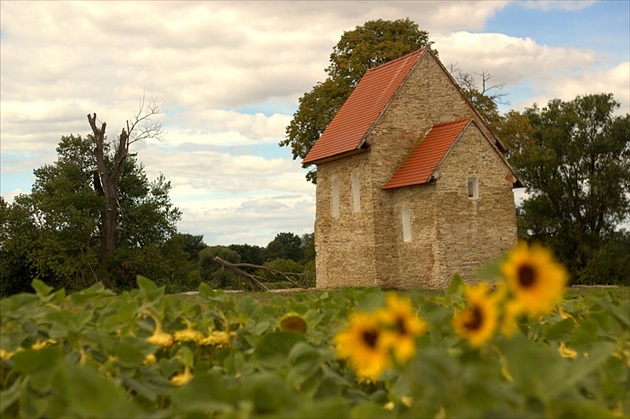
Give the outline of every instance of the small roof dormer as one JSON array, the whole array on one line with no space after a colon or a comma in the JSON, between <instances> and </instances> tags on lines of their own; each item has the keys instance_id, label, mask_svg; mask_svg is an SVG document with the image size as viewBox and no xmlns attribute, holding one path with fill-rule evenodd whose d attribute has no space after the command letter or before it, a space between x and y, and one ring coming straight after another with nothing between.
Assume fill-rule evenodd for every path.
<instances>
[{"instance_id":1,"label":"small roof dormer","mask_svg":"<svg viewBox=\"0 0 630 419\"><path fill-rule=\"evenodd\" d=\"M414 147L405 160L397 169L388 182L384 185L382 189L390 189L407 186L420 185L430 182L441 163L447 156L467 128L472 125L479 127L474 118L465 118L453 121L434 124L421 141ZM498 149L493 145L493 149L513 175L513 187L522 187L523 183ZM479 130L479 131L492 147L492 142L480 128Z\"/></svg>"}]
</instances>

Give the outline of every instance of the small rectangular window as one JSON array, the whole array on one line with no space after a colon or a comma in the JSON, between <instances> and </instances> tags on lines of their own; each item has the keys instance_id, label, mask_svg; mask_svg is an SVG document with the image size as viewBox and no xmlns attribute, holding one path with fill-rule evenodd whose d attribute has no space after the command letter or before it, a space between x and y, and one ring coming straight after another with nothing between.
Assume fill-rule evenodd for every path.
<instances>
[{"instance_id":1,"label":"small rectangular window","mask_svg":"<svg viewBox=\"0 0 630 419\"><path fill-rule=\"evenodd\" d=\"M353 196L354 212L360 212L360 182L358 173L354 172L352 174L352 188Z\"/></svg>"},{"instance_id":2,"label":"small rectangular window","mask_svg":"<svg viewBox=\"0 0 630 419\"><path fill-rule=\"evenodd\" d=\"M339 215L339 189L338 180L336 176L334 176L332 182L332 213L333 217L338 217Z\"/></svg>"},{"instance_id":3,"label":"small rectangular window","mask_svg":"<svg viewBox=\"0 0 630 419\"><path fill-rule=\"evenodd\" d=\"M468 180L468 197L472 199L476 199L479 197L478 178L476 177L469 177Z\"/></svg>"},{"instance_id":4,"label":"small rectangular window","mask_svg":"<svg viewBox=\"0 0 630 419\"><path fill-rule=\"evenodd\" d=\"M403 241L406 242L411 242L412 240L411 227L411 217L410 210L407 206L402 209L402 215L403 237Z\"/></svg>"}]
</instances>

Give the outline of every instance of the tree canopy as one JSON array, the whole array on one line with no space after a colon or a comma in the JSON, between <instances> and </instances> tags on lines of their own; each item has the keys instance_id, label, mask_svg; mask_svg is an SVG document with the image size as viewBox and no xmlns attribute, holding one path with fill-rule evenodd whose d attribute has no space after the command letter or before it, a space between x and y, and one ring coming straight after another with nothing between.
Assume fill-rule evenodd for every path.
<instances>
[{"instance_id":1,"label":"tree canopy","mask_svg":"<svg viewBox=\"0 0 630 419\"><path fill-rule=\"evenodd\" d=\"M530 126L520 134L530 134L531 138L522 138L528 145L518 150L511 159L527 186L528 197L519 208L521 237L542 242L553 247L560 258L570 269L576 281L584 281L590 261L597 256L600 264L603 255L598 252L605 247L611 248L610 241L628 242L627 233L618 231L622 221L627 223L630 206L630 115L619 116L614 114L619 105L612 94L595 94L575 97L572 101L553 100L541 109L536 105L526 109L523 114ZM630 256L626 253L617 276L630 273ZM612 246L614 252L622 254L619 247ZM600 280L615 280L615 278L601 278Z\"/></svg>"},{"instance_id":2,"label":"tree canopy","mask_svg":"<svg viewBox=\"0 0 630 419\"><path fill-rule=\"evenodd\" d=\"M266 249L265 256L267 260L278 259L290 259L296 262L301 261L304 257L304 251L302 247L302 241L299 236L292 233L282 232L277 234L275 238L268 245Z\"/></svg>"},{"instance_id":3,"label":"tree canopy","mask_svg":"<svg viewBox=\"0 0 630 419\"><path fill-rule=\"evenodd\" d=\"M286 138L278 145L291 147L293 159L303 159L313 145L329 124L367 70L395 59L424 47L432 47L428 32L419 29L417 24L407 18L393 21L377 20L367 22L363 25L344 33L330 55L330 65L325 69L328 76L325 81L318 83L299 99L299 106L286 130ZM306 176L309 181L316 182L315 170L311 170Z\"/></svg>"},{"instance_id":4,"label":"tree canopy","mask_svg":"<svg viewBox=\"0 0 630 419\"><path fill-rule=\"evenodd\" d=\"M109 285L124 286L124 277L132 284L140 270L139 262L141 254L148 252L151 246L159 248L166 245L176 232L176 223L182 214L172 204L169 197L170 183L162 176L152 181L148 180L143 167L134 156L126 156L118 185L117 206L112 210L117 212L116 240L118 248L107 260L102 260L102 219L105 197L99 193L95 180L98 168L95 160L94 141L90 136L71 135L62 137L57 149L58 161L34 170L35 180L31 193L18 195L11 205L3 201L1 222L3 231L1 248L3 292L7 288L28 289L32 277L38 277L52 286L78 289L113 276ZM104 162L111 167L112 154L106 144L104 148Z\"/></svg>"}]
</instances>

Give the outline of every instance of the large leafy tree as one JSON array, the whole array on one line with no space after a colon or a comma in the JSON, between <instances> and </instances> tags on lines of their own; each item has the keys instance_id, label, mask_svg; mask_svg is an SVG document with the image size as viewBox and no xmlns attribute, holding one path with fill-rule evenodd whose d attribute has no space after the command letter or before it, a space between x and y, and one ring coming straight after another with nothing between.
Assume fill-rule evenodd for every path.
<instances>
[{"instance_id":1,"label":"large leafy tree","mask_svg":"<svg viewBox=\"0 0 630 419\"><path fill-rule=\"evenodd\" d=\"M290 146L294 159L303 159L313 145L329 124L367 70L424 47L431 47L428 32L419 29L417 24L407 18L393 21L376 20L367 22L363 25L344 33L330 55L330 65L325 69L328 76L326 80L317 84L299 99L299 106L286 130L286 136L279 146ZM307 179L315 183L316 178L315 169L307 174Z\"/></svg>"},{"instance_id":2,"label":"large leafy tree","mask_svg":"<svg viewBox=\"0 0 630 419\"><path fill-rule=\"evenodd\" d=\"M290 259L296 262L298 262L302 260L304 256L304 250L302 246L302 241L300 237L293 233L286 232L282 232L277 234L275 238L267 246L264 253L265 257L268 261L276 259Z\"/></svg>"},{"instance_id":3,"label":"large leafy tree","mask_svg":"<svg viewBox=\"0 0 630 419\"><path fill-rule=\"evenodd\" d=\"M107 211L107 199L99 189L98 174L101 169L95 158L94 138L71 135L62 138L57 148L58 160L34 170L35 180L31 193L18 195L12 204L3 203L2 210L2 270L3 292L23 288L36 276L54 286L76 289L101 280L113 288L125 285L124 280L134 281L136 272L130 272L130 268L143 252L152 246L163 247L176 231L175 225L182 214L172 204L169 197L170 183L161 176L152 182L147 179L143 166L131 154L125 157L117 183L116 206L110 210L115 213L116 225L114 238L116 246L103 260L103 211ZM103 146L103 159L105 167L115 167L115 154L105 142Z\"/></svg>"},{"instance_id":4,"label":"large leafy tree","mask_svg":"<svg viewBox=\"0 0 630 419\"><path fill-rule=\"evenodd\" d=\"M576 281L585 281L584 273L591 271L589 263L596 260L600 264L607 257L601 253L604 248L620 254L629 237L619 230L619 226L628 221L630 206L630 115L614 115L619 106L612 94L594 94L578 97L571 101L552 100L542 109L535 105L525 110L524 115L529 121L531 137L526 141L527 145L512 156L512 161L527 184L528 197L519 209L520 215L520 236L532 240L537 240L553 247L560 258L570 269ZM630 261L627 255L621 262L618 276L623 271L630 272ZM610 241L616 241L618 245L611 245Z\"/></svg>"}]
</instances>

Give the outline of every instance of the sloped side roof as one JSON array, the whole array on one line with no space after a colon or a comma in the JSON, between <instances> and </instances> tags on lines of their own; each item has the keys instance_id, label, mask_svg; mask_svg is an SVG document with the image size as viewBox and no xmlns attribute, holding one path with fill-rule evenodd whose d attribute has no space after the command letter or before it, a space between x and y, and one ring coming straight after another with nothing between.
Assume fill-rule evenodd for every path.
<instances>
[{"instance_id":1,"label":"sloped side roof","mask_svg":"<svg viewBox=\"0 0 630 419\"><path fill-rule=\"evenodd\" d=\"M359 148L365 136L391 100L395 93L411 71L424 51L424 48L369 70L365 74L324 132L304 158L303 164L310 164L355 150Z\"/></svg>"},{"instance_id":2,"label":"sloped side roof","mask_svg":"<svg viewBox=\"0 0 630 419\"><path fill-rule=\"evenodd\" d=\"M471 118L466 118L454 121L436 124L431 129L421 142L415 147L407 158L390 179L383 188L388 189L406 186L417 185L427 183L438 165L443 159L464 130L470 124Z\"/></svg>"}]
</instances>

